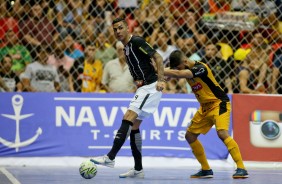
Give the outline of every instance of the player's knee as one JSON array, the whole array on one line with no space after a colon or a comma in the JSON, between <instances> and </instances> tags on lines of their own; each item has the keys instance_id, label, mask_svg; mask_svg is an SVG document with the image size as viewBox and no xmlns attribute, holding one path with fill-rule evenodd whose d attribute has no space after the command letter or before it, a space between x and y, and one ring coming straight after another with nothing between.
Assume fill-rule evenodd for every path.
<instances>
[{"instance_id":1,"label":"player's knee","mask_svg":"<svg viewBox=\"0 0 282 184\"><path fill-rule=\"evenodd\" d=\"M230 136L229 135L229 134L227 130L218 130L217 133L218 137L223 141Z\"/></svg>"},{"instance_id":2,"label":"player's knee","mask_svg":"<svg viewBox=\"0 0 282 184\"><path fill-rule=\"evenodd\" d=\"M187 131L185 135L185 138L189 144L190 144L196 141L197 139L197 135L196 135L192 133Z\"/></svg>"},{"instance_id":3,"label":"player's knee","mask_svg":"<svg viewBox=\"0 0 282 184\"><path fill-rule=\"evenodd\" d=\"M130 122L135 122L135 121L138 116L136 112L135 114L135 112L131 110L127 110L123 118L125 120L132 121Z\"/></svg>"}]
</instances>

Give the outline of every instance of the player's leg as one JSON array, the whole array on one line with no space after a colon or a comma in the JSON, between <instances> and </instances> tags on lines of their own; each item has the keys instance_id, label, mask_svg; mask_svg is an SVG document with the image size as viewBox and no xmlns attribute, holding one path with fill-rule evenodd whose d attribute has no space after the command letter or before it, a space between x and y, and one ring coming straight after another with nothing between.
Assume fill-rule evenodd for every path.
<instances>
[{"instance_id":1,"label":"player's leg","mask_svg":"<svg viewBox=\"0 0 282 184\"><path fill-rule=\"evenodd\" d=\"M231 110L230 103L226 103L222 102L219 106L219 111L218 116L215 116L215 123L217 131L218 136L223 142L226 146L230 154L237 166L237 168L236 172L233 176L233 178L247 178L248 174L243 163L243 162L239 147L235 140L231 137L230 136L228 132L229 126L230 116Z\"/></svg>"},{"instance_id":2,"label":"player's leg","mask_svg":"<svg viewBox=\"0 0 282 184\"><path fill-rule=\"evenodd\" d=\"M134 169L138 171L142 170L143 169L142 164L142 140L139 127L142 121L143 120L136 120L132 128L132 130L130 136L130 144L135 163Z\"/></svg>"},{"instance_id":3,"label":"player's leg","mask_svg":"<svg viewBox=\"0 0 282 184\"><path fill-rule=\"evenodd\" d=\"M220 139L223 141L227 148L232 158L236 164L237 166L236 172L233 176L233 178L247 178L248 176L248 174L245 168L240 151L239 147L235 140L231 137L230 136L227 130L218 130L217 133Z\"/></svg>"},{"instance_id":4,"label":"player's leg","mask_svg":"<svg viewBox=\"0 0 282 184\"><path fill-rule=\"evenodd\" d=\"M201 170L197 173L190 176L192 178L212 178L213 176L213 171L211 170L206 157L205 153L204 148L201 143L197 138L199 135L200 134L195 134L188 131L187 130L185 137L191 148L194 155L198 161L201 165Z\"/></svg>"},{"instance_id":5,"label":"player's leg","mask_svg":"<svg viewBox=\"0 0 282 184\"><path fill-rule=\"evenodd\" d=\"M118 152L124 143L127 138L129 137L133 124L135 121L138 115L133 111L128 109L123 118L122 123L115 137L112 148L108 154L104 156L91 159L91 161L92 161L96 164L102 165L110 167L114 167L115 161L116 160L114 160Z\"/></svg>"},{"instance_id":6,"label":"player's leg","mask_svg":"<svg viewBox=\"0 0 282 184\"><path fill-rule=\"evenodd\" d=\"M119 175L120 178L129 178L127 177L134 178L144 178L144 173L142 163L142 140L139 127L142 121L137 119L134 123L130 134L130 143L132 154L134 158L134 164L135 162L134 168L131 169L127 172Z\"/></svg>"}]
</instances>

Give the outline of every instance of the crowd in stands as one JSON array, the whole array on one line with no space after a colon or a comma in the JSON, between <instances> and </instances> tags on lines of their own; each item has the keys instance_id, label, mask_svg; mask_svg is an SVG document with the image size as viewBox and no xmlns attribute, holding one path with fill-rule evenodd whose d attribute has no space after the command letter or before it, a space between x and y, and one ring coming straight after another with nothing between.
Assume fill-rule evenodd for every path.
<instances>
[{"instance_id":1,"label":"crowd in stands","mask_svg":"<svg viewBox=\"0 0 282 184\"><path fill-rule=\"evenodd\" d=\"M34 0L0 0L0 91L37 92L130 92L134 92L136 87L128 69L123 53L123 45L116 40L111 25L112 20L119 16L125 16L131 33L143 37L162 55L165 67L169 67L169 54L176 49L182 50L189 59L203 62L210 66L221 87L228 93L277 94L282 94L282 0L130 0ZM164 93L190 93L191 91L185 79L177 80L169 79Z\"/></svg>"}]
</instances>

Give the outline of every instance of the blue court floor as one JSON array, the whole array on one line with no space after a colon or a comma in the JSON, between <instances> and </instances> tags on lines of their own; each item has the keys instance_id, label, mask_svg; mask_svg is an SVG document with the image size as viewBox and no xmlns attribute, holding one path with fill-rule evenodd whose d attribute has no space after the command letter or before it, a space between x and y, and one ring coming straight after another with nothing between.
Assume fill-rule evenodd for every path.
<instances>
[{"instance_id":1,"label":"blue court floor","mask_svg":"<svg viewBox=\"0 0 282 184\"><path fill-rule=\"evenodd\" d=\"M231 169L213 169L214 173L214 178L210 179L190 179L189 176L198 170L194 168L181 168L177 169L165 168L145 168L145 179L122 179L118 178L118 175L123 172L127 171L128 168L113 168L98 167L98 172L96 177L88 180L84 179L79 175L78 168L74 167L68 167L70 168L62 167L14 167L16 166L8 167L0 167L0 184L96 184L167 184L201 184L205 183L210 184L280 184L282 177L282 170L262 169L256 169L248 170L250 177L247 179L232 179L232 174L235 172Z\"/></svg>"}]
</instances>

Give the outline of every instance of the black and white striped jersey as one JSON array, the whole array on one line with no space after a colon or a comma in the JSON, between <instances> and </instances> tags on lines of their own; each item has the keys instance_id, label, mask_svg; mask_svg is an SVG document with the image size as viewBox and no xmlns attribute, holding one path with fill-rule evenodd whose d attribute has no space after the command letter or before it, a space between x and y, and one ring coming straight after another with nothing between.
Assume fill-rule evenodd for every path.
<instances>
[{"instance_id":1,"label":"black and white striped jersey","mask_svg":"<svg viewBox=\"0 0 282 184\"><path fill-rule=\"evenodd\" d=\"M155 54L156 50L155 50L146 42L144 38L137 36L132 36L129 41L124 47L124 51L126 58L127 63L129 67L130 72L134 80L143 80L143 81L145 85L150 84L158 80L157 74L152 64L152 62L151 57Z\"/></svg>"}]
</instances>

